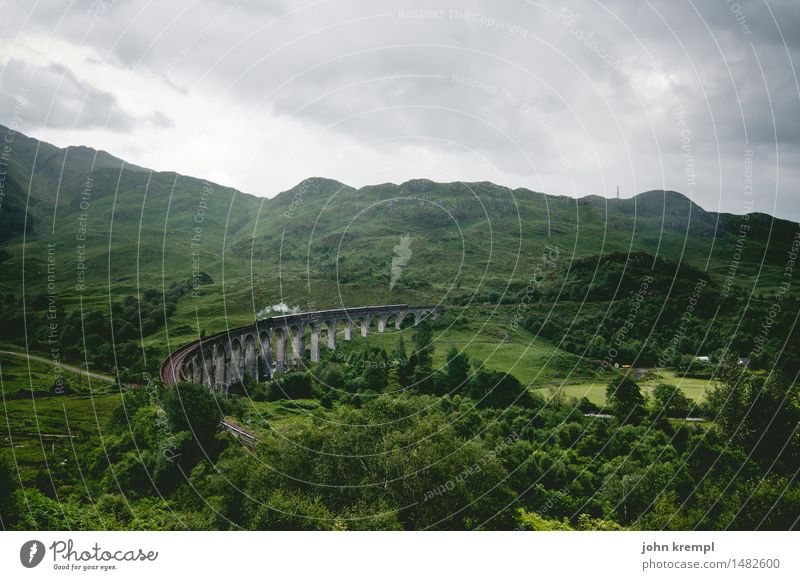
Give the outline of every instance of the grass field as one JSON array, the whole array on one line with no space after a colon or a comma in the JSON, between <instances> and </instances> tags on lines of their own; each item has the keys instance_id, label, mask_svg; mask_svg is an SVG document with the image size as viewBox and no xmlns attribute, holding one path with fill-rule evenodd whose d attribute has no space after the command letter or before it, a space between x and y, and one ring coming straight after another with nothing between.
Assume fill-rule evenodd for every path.
<instances>
[{"instance_id":1,"label":"grass field","mask_svg":"<svg viewBox=\"0 0 800 580\"><path fill-rule=\"evenodd\" d=\"M679 387L688 398L696 402L701 402L706 390L712 386L712 381L703 379L683 378L671 371L664 369L653 369L661 378L653 379L639 382L642 393L649 397L656 385L663 383ZM599 407L605 403L605 393L607 382L602 380L580 382L565 380L563 381L554 381L546 385L535 387L538 389L547 390L555 388L562 389L565 396L579 398L584 396Z\"/></svg>"},{"instance_id":2,"label":"grass field","mask_svg":"<svg viewBox=\"0 0 800 580\"><path fill-rule=\"evenodd\" d=\"M23 480L31 478L35 470L46 465L52 470L70 464L84 445L96 445L106 425L112 411L120 403L120 396L109 382L87 379L69 371L64 371L72 386L80 385L79 392L52 396L49 391L58 374L55 367L42 362L6 355L0 355L0 381L3 399L2 418L2 445L20 468Z\"/></svg>"}]
</instances>

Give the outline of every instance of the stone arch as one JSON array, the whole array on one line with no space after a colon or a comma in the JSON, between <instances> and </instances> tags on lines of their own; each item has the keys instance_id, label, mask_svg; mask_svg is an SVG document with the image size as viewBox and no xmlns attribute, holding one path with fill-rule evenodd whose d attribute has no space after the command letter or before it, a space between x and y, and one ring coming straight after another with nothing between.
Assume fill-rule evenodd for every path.
<instances>
[{"instance_id":1,"label":"stone arch","mask_svg":"<svg viewBox=\"0 0 800 580\"><path fill-rule=\"evenodd\" d=\"M195 351L193 355L190 360L191 369L190 373L191 381L196 384L202 384L202 366L199 351Z\"/></svg>"},{"instance_id":2,"label":"stone arch","mask_svg":"<svg viewBox=\"0 0 800 580\"><path fill-rule=\"evenodd\" d=\"M402 329L405 322L408 316L412 314L411 311L403 310L396 313L395 328L398 330Z\"/></svg>"},{"instance_id":3,"label":"stone arch","mask_svg":"<svg viewBox=\"0 0 800 580\"><path fill-rule=\"evenodd\" d=\"M369 333L369 329L370 323L372 316L367 314L356 319L362 337L367 338Z\"/></svg>"},{"instance_id":4,"label":"stone arch","mask_svg":"<svg viewBox=\"0 0 800 580\"><path fill-rule=\"evenodd\" d=\"M230 333L222 333L195 343L194 347L182 356L181 380L189 380L226 393L232 383L241 380L246 372L256 380L271 378L274 373L286 370L291 356L292 364L299 364L306 355L306 343L311 343L311 359L319 362L323 343L333 350L337 347L338 332L341 324L345 340L352 340L353 325L366 338L371 331L382 333L392 325L399 330L418 324L425 318L435 319L444 311L444 307L410 307L404 303L384 306L337 309L264 319L239 330L235 336Z\"/></svg>"},{"instance_id":5,"label":"stone arch","mask_svg":"<svg viewBox=\"0 0 800 580\"><path fill-rule=\"evenodd\" d=\"M386 314L385 319L385 324L386 328L394 328L398 330L400 329L398 322L399 318L399 314L397 311L393 311Z\"/></svg>"},{"instance_id":6,"label":"stone arch","mask_svg":"<svg viewBox=\"0 0 800 580\"><path fill-rule=\"evenodd\" d=\"M231 352L230 361L229 379L227 386L234 382L242 381L244 369L244 349L241 341L238 337L232 339L230 345Z\"/></svg>"},{"instance_id":7,"label":"stone arch","mask_svg":"<svg viewBox=\"0 0 800 580\"><path fill-rule=\"evenodd\" d=\"M384 331L380 330L383 326L382 319L382 314L371 314L367 316L367 324L368 334L380 333Z\"/></svg>"},{"instance_id":8,"label":"stone arch","mask_svg":"<svg viewBox=\"0 0 800 580\"><path fill-rule=\"evenodd\" d=\"M200 350L200 354L202 362L203 383L209 388L213 388L214 384L214 372L213 351L213 347L203 346Z\"/></svg>"},{"instance_id":9,"label":"stone arch","mask_svg":"<svg viewBox=\"0 0 800 580\"><path fill-rule=\"evenodd\" d=\"M213 356L214 378L213 385L218 391L223 391L227 385L226 360L226 354L224 346L218 342L213 346Z\"/></svg>"},{"instance_id":10,"label":"stone arch","mask_svg":"<svg viewBox=\"0 0 800 580\"><path fill-rule=\"evenodd\" d=\"M283 372L287 367L288 358L287 345L287 328L280 326L273 329L274 347L275 350L274 355L274 366L275 372Z\"/></svg>"},{"instance_id":11,"label":"stone arch","mask_svg":"<svg viewBox=\"0 0 800 580\"><path fill-rule=\"evenodd\" d=\"M247 334L244 339L244 361L243 374L247 373L254 381L258 381L258 364L256 352L256 342L254 334Z\"/></svg>"},{"instance_id":12,"label":"stone arch","mask_svg":"<svg viewBox=\"0 0 800 580\"><path fill-rule=\"evenodd\" d=\"M305 354L305 324L301 322L290 324L288 331L289 337L291 341L291 348L290 361L293 365L299 363Z\"/></svg>"},{"instance_id":13,"label":"stone arch","mask_svg":"<svg viewBox=\"0 0 800 580\"><path fill-rule=\"evenodd\" d=\"M259 333L259 376L267 379L271 378L273 369L272 366L272 352L271 339L269 331L264 330Z\"/></svg>"},{"instance_id":14,"label":"stone arch","mask_svg":"<svg viewBox=\"0 0 800 580\"><path fill-rule=\"evenodd\" d=\"M337 345L337 331L338 319L333 318L322 323L324 327L325 325L327 337L327 345L330 350L335 350Z\"/></svg>"},{"instance_id":15,"label":"stone arch","mask_svg":"<svg viewBox=\"0 0 800 580\"><path fill-rule=\"evenodd\" d=\"M313 323L308 324L311 332L310 337L310 361L316 363L320 362L320 352L321 336L324 324L318 323Z\"/></svg>"},{"instance_id":16,"label":"stone arch","mask_svg":"<svg viewBox=\"0 0 800 580\"><path fill-rule=\"evenodd\" d=\"M382 314L377 317L378 323L378 332L383 334L386 330L387 326L388 315L386 314Z\"/></svg>"},{"instance_id":17,"label":"stone arch","mask_svg":"<svg viewBox=\"0 0 800 580\"><path fill-rule=\"evenodd\" d=\"M194 374L195 370L194 358L192 357L185 363L183 368L179 371L180 377L191 382L195 381L194 380Z\"/></svg>"}]
</instances>

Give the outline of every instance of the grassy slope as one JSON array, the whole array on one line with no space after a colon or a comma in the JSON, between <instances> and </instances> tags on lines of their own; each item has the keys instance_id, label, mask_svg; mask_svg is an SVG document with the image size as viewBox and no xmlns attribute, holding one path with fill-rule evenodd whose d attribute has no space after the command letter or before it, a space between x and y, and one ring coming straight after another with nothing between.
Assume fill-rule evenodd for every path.
<instances>
[{"instance_id":1,"label":"grassy slope","mask_svg":"<svg viewBox=\"0 0 800 580\"><path fill-rule=\"evenodd\" d=\"M11 271L17 272L25 256L25 283L31 292L46 290L45 243L56 243L59 298L74 302L79 218L86 213L88 233L86 244L88 287L83 299L100 305L111 295L134 292L139 288L154 288L191 276L194 257L216 283L206 289L210 298L193 304L212 325L225 324L223 302L230 316L248 316L266 304L282 300L306 307L333 306L343 300L347 304L393 301L420 302L436 300L447 294L524 287L547 245L559 248L561 261L633 249L683 260L723 278L733 257L740 217L706 212L676 192L648 192L627 200L607 200L593 195L579 200L521 189L511 190L488 183L437 183L421 180L353 189L335 181L313 178L269 200L173 173L158 173L125 164L112 156L83 147L60 149L16 134L11 174L17 184L32 183L29 210L36 227L24 240L20 233L3 244ZM749 219L750 230L736 280L749 288L764 258L759 291L775 287L788 244L798 225L755 213ZM412 255L395 290L388 289L393 249L401 234L410 234ZM91 177L89 209L80 208L81 194L87 187L87 177ZM200 223L195 221L202 201L208 204ZM195 312L192 306L182 310L184 319Z\"/></svg>"}]
</instances>

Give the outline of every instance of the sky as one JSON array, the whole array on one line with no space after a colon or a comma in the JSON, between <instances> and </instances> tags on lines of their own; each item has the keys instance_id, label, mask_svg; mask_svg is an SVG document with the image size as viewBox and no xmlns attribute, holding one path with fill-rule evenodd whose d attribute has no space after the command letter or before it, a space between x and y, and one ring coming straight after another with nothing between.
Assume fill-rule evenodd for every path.
<instances>
[{"instance_id":1,"label":"sky","mask_svg":"<svg viewBox=\"0 0 800 580\"><path fill-rule=\"evenodd\" d=\"M1 2L0 8L0 123L59 146L84 145L105 150L136 165L201 177L269 198L311 176L324 176L355 186L422 178L438 181L484 181L574 197L593 195L628 197L654 188L680 191L708 210L741 213L759 211L800 222L800 93L796 65L800 60L800 6L795 0L611 1L505 1L413 2L372 0L155 2L116 0Z\"/></svg>"}]
</instances>

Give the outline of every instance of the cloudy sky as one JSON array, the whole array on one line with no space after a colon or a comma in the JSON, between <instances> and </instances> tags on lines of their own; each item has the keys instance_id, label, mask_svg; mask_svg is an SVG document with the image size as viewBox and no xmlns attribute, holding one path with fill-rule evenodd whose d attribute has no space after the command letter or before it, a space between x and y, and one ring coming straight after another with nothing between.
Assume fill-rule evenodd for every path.
<instances>
[{"instance_id":1,"label":"cloudy sky","mask_svg":"<svg viewBox=\"0 0 800 580\"><path fill-rule=\"evenodd\" d=\"M135 164L203 177L259 195L272 196L311 175L331 177L354 186L423 177L441 181L488 181L569 196L596 194L613 197L619 184L623 198L652 188L681 190L705 208L740 213L756 210L800 221L800 94L795 63L800 62L800 8L795 0L607 1L508 1L410 2L363 0L196 2L105 0L46 1L0 3L0 122L60 146L81 144L104 149Z\"/></svg>"}]
</instances>

